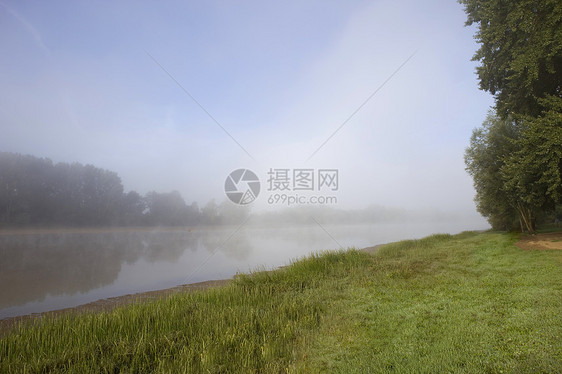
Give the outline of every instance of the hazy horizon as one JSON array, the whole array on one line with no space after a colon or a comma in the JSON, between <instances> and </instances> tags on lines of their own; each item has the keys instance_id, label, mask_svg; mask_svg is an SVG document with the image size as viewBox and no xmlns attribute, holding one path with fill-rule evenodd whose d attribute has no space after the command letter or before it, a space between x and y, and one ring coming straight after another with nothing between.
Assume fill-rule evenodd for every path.
<instances>
[{"instance_id":1,"label":"hazy horizon","mask_svg":"<svg viewBox=\"0 0 562 374\"><path fill-rule=\"evenodd\" d=\"M65 2L27 4L0 0L0 44L4 51L0 66L3 84L0 90L0 150L48 158L55 162L78 162L118 172L126 191L179 191L187 203L225 200L225 178L237 168L254 170L261 182L260 196L251 206L253 212L268 210L266 184L269 169L337 169L339 174L336 209L361 209L371 205L419 211L442 210L484 221L475 210L473 182L464 169L463 155L473 128L481 124L493 102L492 96L479 90L471 58L478 46L473 39L474 28L464 28L465 16L460 3L427 2L355 1L343 3L308 2L270 3L252 2L237 6L219 1L202 4L126 2L99 7L92 4Z\"/></svg>"}]
</instances>

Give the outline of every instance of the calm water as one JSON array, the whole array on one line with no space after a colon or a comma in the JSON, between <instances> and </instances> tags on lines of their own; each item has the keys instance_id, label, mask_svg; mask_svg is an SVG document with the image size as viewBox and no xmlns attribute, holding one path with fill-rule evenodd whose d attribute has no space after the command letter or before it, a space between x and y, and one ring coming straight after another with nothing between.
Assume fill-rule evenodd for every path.
<instances>
[{"instance_id":1,"label":"calm water","mask_svg":"<svg viewBox=\"0 0 562 374\"><path fill-rule=\"evenodd\" d=\"M177 285L215 279L229 278L238 272L246 272L260 268L270 269L287 264L292 260L319 250L353 247L360 248L403 239L417 238L436 233L456 233L467 229L478 230L488 228L482 223L450 222L452 223L355 225L343 226L325 225L326 232L319 226L268 228L244 227L235 233L235 227L215 229L202 228L169 231L122 231L124 232L9 235L0 235L0 318L47 311L74 306L105 298L172 287Z\"/></svg>"}]
</instances>

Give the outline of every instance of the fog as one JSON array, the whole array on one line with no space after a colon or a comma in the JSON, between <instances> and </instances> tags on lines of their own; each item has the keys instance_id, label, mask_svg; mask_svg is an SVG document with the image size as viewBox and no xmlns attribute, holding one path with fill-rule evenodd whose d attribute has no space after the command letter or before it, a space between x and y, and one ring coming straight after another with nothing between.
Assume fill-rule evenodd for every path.
<instances>
[{"instance_id":1,"label":"fog","mask_svg":"<svg viewBox=\"0 0 562 374\"><path fill-rule=\"evenodd\" d=\"M481 224L485 221L474 210L472 181L464 170L463 154L473 128L482 123L493 97L479 91L471 57L476 49L472 28L464 28L465 14L457 2L382 1L246 3L126 2L99 4L76 2L29 3L0 1L0 77L0 150L50 158L54 162L78 162L118 172L126 191L179 191L187 202L223 201L225 177L239 167L255 171L261 182L261 193L251 207L254 213L272 208L266 197L267 172L271 169L338 169L337 209L361 209L371 205L417 210L438 210L461 215Z\"/></svg>"},{"instance_id":2,"label":"fog","mask_svg":"<svg viewBox=\"0 0 562 374\"><path fill-rule=\"evenodd\" d=\"M233 277L237 272L275 268L319 250L371 247L378 244L430 235L488 228L487 222L475 211L473 183L464 169L463 155L473 129L482 123L494 98L479 90L472 57L477 47L461 6L453 1L243 2L118 2L102 4L62 1L44 3L0 0L0 279L13 286L0 294L0 318L76 306L103 298L166 288L186 283Z\"/></svg>"},{"instance_id":3,"label":"fog","mask_svg":"<svg viewBox=\"0 0 562 374\"><path fill-rule=\"evenodd\" d=\"M339 224L305 225L254 226L248 223L236 231L234 227L196 227L189 230L182 228L150 229L128 228L108 229L70 229L22 235L0 235L0 281L11 286L0 289L0 319L26 314L71 307L102 299L173 287L179 285L214 279L231 278L235 273L277 268L320 249L359 248L404 239L421 237L436 232L458 232L464 229L466 223L450 220L430 223L411 222L343 225Z\"/></svg>"}]
</instances>

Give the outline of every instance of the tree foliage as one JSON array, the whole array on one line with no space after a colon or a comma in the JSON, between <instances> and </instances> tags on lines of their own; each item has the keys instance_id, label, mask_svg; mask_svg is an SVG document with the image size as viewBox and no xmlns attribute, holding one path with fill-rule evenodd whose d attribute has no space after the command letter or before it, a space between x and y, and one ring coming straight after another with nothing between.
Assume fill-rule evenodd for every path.
<instances>
[{"instance_id":1,"label":"tree foliage","mask_svg":"<svg viewBox=\"0 0 562 374\"><path fill-rule=\"evenodd\" d=\"M482 63L477 69L481 89L488 91L495 96L498 113L504 118L511 114L520 114L538 116L545 108L539 99L549 96L562 96L562 3L558 0L519 0L515 1L495 0L460 0L467 14L467 25L478 24L478 29L475 38L481 45L472 59Z\"/></svg>"},{"instance_id":2,"label":"tree foliage","mask_svg":"<svg viewBox=\"0 0 562 374\"><path fill-rule=\"evenodd\" d=\"M505 190L504 181L501 177L501 172L505 165L505 159L517 149L514 140L517 136L517 129L512 120L502 120L491 112L481 127L474 130L471 138L470 145L467 149L465 155L466 170L473 177L476 194L475 200L479 213L486 217L494 229L511 230L517 223L517 212L514 205L514 197Z\"/></svg>"},{"instance_id":3,"label":"tree foliage","mask_svg":"<svg viewBox=\"0 0 562 374\"><path fill-rule=\"evenodd\" d=\"M477 193L476 200L479 211L488 218L494 227L508 224L509 217L519 216L521 227L534 234L536 217L556 210L557 204L562 204L562 184L561 179L562 149L562 3L558 0L520 0L514 1L492 0L461 0L468 17L466 25L478 24L478 30L475 37L481 46L472 59L482 63L477 69L481 89L488 91L495 96L497 116L488 118L481 129L476 129L465 157L467 169L472 176Z\"/></svg>"},{"instance_id":4,"label":"tree foliage","mask_svg":"<svg viewBox=\"0 0 562 374\"><path fill-rule=\"evenodd\" d=\"M510 118L502 119L491 112L481 127L474 130L470 144L465 153L465 161L469 174L473 177L476 194L475 199L478 211L487 218L492 226L497 229L511 229L519 217L521 228L534 233L537 216L545 213L554 212L558 203L562 203L562 100L551 98L542 104L551 108L537 118L526 116L516 121Z\"/></svg>"},{"instance_id":5,"label":"tree foliage","mask_svg":"<svg viewBox=\"0 0 562 374\"><path fill-rule=\"evenodd\" d=\"M519 202L519 209L526 209L532 211L554 211L557 202L562 202L562 99L551 97L547 99L541 99L543 107L548 108L541 116L535 118L527 116L521 118L521 132L516 141L518 151L508 155L505 159L505 164L501 171L505 184L505 189L516 197Z\"/></svg>"},{"instance_id":6,"label":"tree foliage","mask_svg":"<svg viewBox=\"0 0 562 374\"><path fill-rule=\"evenodd\" d=\"M246 209L234 207L218 209L213 200L202 211L195 202L188 206L178 191L163 193L149 192L144 197L135 191L125 193L120 177L114 172L97 168L91 165L61 163L53 164L52 160L11 153L0 152L0 226L104 226L117 225L124 226L139 225L162 226L179 226L203 224L218 224L240 222L249 213Z\"/></svg>"}]
</instances>

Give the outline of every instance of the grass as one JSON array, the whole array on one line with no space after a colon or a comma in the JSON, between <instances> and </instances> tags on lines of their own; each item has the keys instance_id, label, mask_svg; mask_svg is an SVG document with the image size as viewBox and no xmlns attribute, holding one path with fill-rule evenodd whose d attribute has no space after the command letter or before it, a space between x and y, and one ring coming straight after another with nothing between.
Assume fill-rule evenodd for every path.
<instances>
[{"instance_id":1,"label":"grass","mask_svg":"<svg viewBox=\"0 0 562 374\"><path fill-rule=\"evenodd\" d=\"M229 286L191 294L175 295L164 300L127 306L108 313L69 315L22 326L0 340L0 372L193 372L216 373L239 372L318 372L341 373L396 372L553 373L562 372L562 251L524 251L514 246L516 235L497 233L463 233L458 235L436 235L420 240L398 242L381 247L375 255L355 250L316 254L277 271L241 275Z\"/></svg>"}]
</instances>

